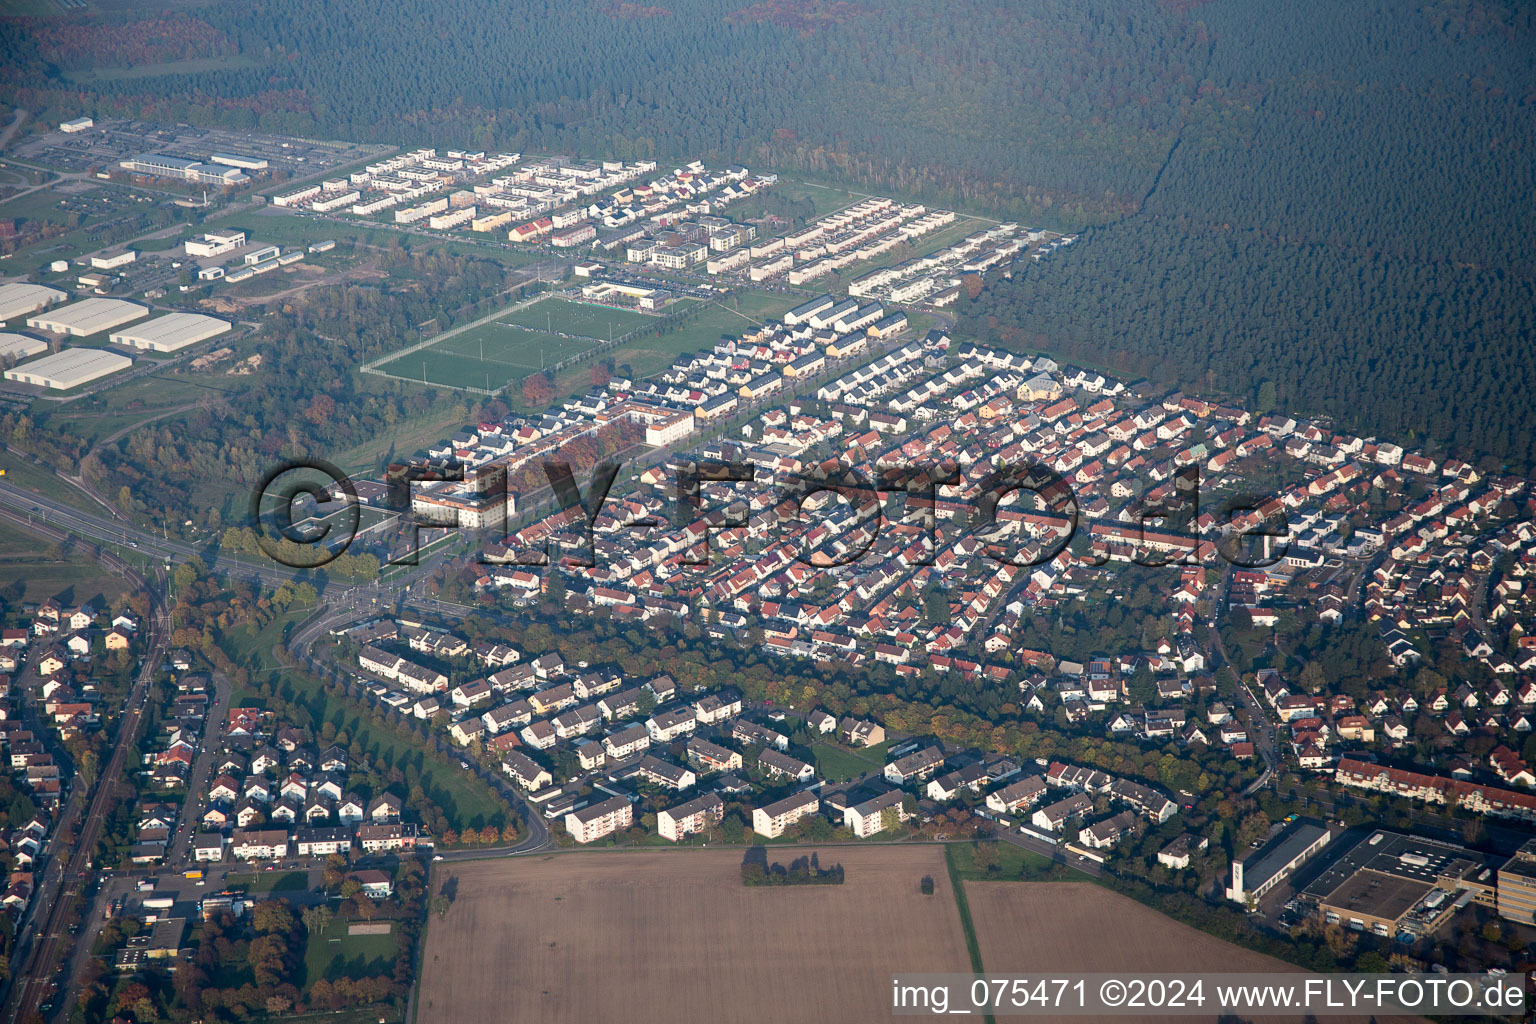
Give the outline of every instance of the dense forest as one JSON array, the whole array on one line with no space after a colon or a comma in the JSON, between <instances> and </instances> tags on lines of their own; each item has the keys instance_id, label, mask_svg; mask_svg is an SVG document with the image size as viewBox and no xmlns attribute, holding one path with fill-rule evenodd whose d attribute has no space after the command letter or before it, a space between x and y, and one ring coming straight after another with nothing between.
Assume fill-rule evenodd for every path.
<instances>
[{"instance_id":1,"label":"dense forest","mask_svg":"<svg viewBox=\"0 0 1536 1024\"><path fill-rule=\"evenodd\" d=\"M1039 348L1186 387L1253 398L1270 381L1280 407L1330 416L1342 426L1526 468L1536 465L1536 369L1529 348L1536 321L1536 244L1524 215L1536 190L1536 37L1531 10L1450 2L1415 8L1385 0L1349 0L1297 9L1223 2L1199 8L1215 39L1207 82L1140 213L1085 233L1079 242L995 285L970 308L976 330L1022 348Z\"/></svg>"},{"instance_id":2,"label":"dense forest","mask_svg":"<svg viewBox=\"0 0 1536 1024\"><path fill-rule=\"evenodd\" d=\"M961 311L976 335L1210 393L1268 397L1297 414L1331 416L1340 426L1525 469L1536 465L1536 367L1526 354L1536 312L1536 243L1524 215L1536 190L1536 14L1529 5L1471 0L1347 0L1278 6L1243 0L1209 2L765 0L669 0L663 5L555 0L402 0L384 17L362 0L260 0L177 10L0 19L0 95L46 116L123 115L407 143L747 161L1061 228L1087 227L1078 243L995 284Z\"/></svg>"},{"instance_id":3,"label":"dense forest","mask_svg":"<svg viewBox=\"0 0 1536 1024\"><path fill-rule=\"evenodd\" d=\"M1100 220L1135 208L1168 150L1203 74L1210 41L1197 18L1151 0L1117 3L1034 0L1027 5L972 0L887 3L781 0L741 6L742 0L669 0L665 7L578 0L401 0L383 18L377 5L356 0L263 0L150 18L84 17L62 32L56 19L0 19L0 48L14 56L0 79L6 96L29 109L195 121L374 140L497 148L568 149L593 155L695 157L802 168L852 181L889 184L1032 216L1049 210L1067 223ZM155 75L147 64L223 57L168 75ZM132 76L101 70L134 65Z\"/></svg>"}]
</instances>

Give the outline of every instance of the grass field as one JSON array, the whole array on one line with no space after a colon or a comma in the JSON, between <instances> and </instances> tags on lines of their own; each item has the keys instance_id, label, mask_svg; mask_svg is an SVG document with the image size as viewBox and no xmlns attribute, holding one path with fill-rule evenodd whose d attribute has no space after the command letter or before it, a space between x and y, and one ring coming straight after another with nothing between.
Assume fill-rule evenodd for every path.
<instances>
[{"instance_id":1,"label":"grass field","mask_svg":"<svg viewBox=\"0 0 1536 1024\"><path fill-rule=\"evenodd\" d=\"M607 340L610 323L615 338L655 321L649 314L548 297L521 309L504 311L493 320L447 336L433 344L374 364L377 371L413 382L496 391L560 360L588 351ZM768 320L775 319L796 303L797 297L750 289L720 304L713 304L659 335L648 335L608 351L623 375L640 379L665 369L682 352L710 347L723 336L735 337ZM577 365L558 373L554 384L557 400L585 390L590 379L587 365ZM520 399L515 390L508 398L516 405Z\"/></svg>"},{"instance_id":2,"label":"grass field","mask_svg":"<svg viewBox=\"0 0 1536 1024\"><path fill-rule=\"evenodd\" d=\"M557 298L545 298L525 307L508 310L491 321L445 337L439 342L377 365L379 371L424 383L495 390L550 365L653 322L656 317L633 311Z\"/></svg>"},{"instance_id":3,"label":"grass field","mask_svg":"<svg viewBox=\"0 0 1536 1024\"><path fill-rule=\"evenodd\" d=\"M818 775L829 781L841 781L854 778L871 771L882 771L885 762L884 757L889 741L871 747L855 749L824 739L816 742L810 748Z\"/></svg>"},{"instance_id":4,"label":"grass field","mask_svg":"<svg viewBox=\"0 0 1536 1024\"><path fill-rule=\"evenodd\" d=\"M371 251L403 246L428 248L493 260L509 268L524 266L542 258L537 252L503 247L499 242L504 236L498 234L491 238L466 237L455 241L430 240L374 222L355 218L311 218L285 213L279 208L268 207L230 219L226 226L243 228L260 241L288 246L301 245L324 239L336 239L338 249L305 259L326 266L367 255ZM335 168L335 174L345 173L346 168Z\"/></svg>"},{"instance_id":5,"label":"grass field","mask_svg":"<svg viewBox=\"0 0 1536 1024\"><path fill-rule=\"evenodd\" d=\"M302 988L322 978L331 979L344 976L354 978L372 976L391 969L397 950L397 939L394 934L374 935L348 935L349 921L333 919L321 935L308 937L305 949L303 975L299 983Z\"/></svg>"},{"instance_id":6,"label":"grass field","mask_svg":"<svg viewBox=\"0 0 1536 1024\"><path fill-rule=\"evenodd\" d=\"M947 849L950 860L959 877L968 880L1015 880L1025 876L1042 876L1053 866L1049 858L1009 842L994 841L981 844L950 844ZM996 874L992 875L978 861L978 848L985 854L985 863L996 866Z\"/></svg>"},{"instance_id":7,"label":"grass field","mask_svg":"<svg viewBox=\"0 0 1536 1024\"><path fill-rule=\"evenodd\" d=\"M92 601L106 606L129 590L125 581L107 572L84 555L68 554L60 561L47 556L53 542L8 524L0 525L0 593L6 592L19 583L21 587L19 601L37 602L57 596L65 605Z\"/></svg>"},{"instance_id":8,"label":"grass field","mask_svg":"<svg viewBox=\"0 0 1536 1024\"><path fill-rule=\"evenodd\" d=\"M74 508L98 514L103 511L101 507L78 489L63 483L51 473L9 452L0 452L0 469L5 469L4 482L9 484L50 498Z\"/></svg>"},{"instance_id":9,"label":"grass field","mask_svg":"<svg viewBox=\"0 0 1536 1024\"><path fill-rule=\"evenodd\" d=\"M523 378L545 366L593 348L598 343L590 339L565 338L491 322L454 336L440 343L379 365L381 371L422 383L477 388L493 391Z\"/></svg>"},{"instance_id":10,"label":"grass field","mask_svg":"<svg viewBox=\"0 0 1536 1024\"><path fill-rule=\"evenodd\" d=\"M588 338L604 341L622 336L639 327L655 322L656 316L631 310L558 298L546 298L530 305L510 312L498 322L524 327L535 331Z\"/></svg>"},{"instance_id":11,"label":"grass field","mask_svg":"<svg viewBox=\"0 0 1536 1024\"><path fill-rule=\"evenodd\" d=\"M712 346L724 336L735 337L754 329L762 322L776 319L800 301L799 297L764 291L749 290L738 293L723 304L712 304L672 329L657 336L646 337L612 350L611 354L618 366L628 368L627 375L636 378L648 377L666 369L679 354Z\"/></svg>"},{"instance_id":12,"label":"grass field","mask_svg":"<svg viewBox=\"0 0 1536 1024\"><path fill-rule=\"evenodd\" d=\"M34 405L34 409L50 412L47 427L80 436L92 442L171 410L194 406L200 399L218 397L210 387L225 387L222 383L211 385L196 378L182 378L148 374L62 406L40 401Z\"/></svg>"},{"instance_id":13,"label":"grass field","mask_svg":"<svg viewBox=\"0 0 1536 1024\"><path fill-rule=\"evenodd\" d=\"M458 892L446 916L429 920L418 1004L419 1021L624 1021L804 1022L889 1020L890 974L900 970L969 972L969 958L939 846L824 848L819 860L844 865L847 880L840 886L747 888L739 881L740 849L565 854L538 859L492 860L438 866L437 879L452 878ZM768 856L781 864L807 850L773 847ZM935 878L936 894L925 897L918 887L924 875Z\"/></svg>"}]
</instances>

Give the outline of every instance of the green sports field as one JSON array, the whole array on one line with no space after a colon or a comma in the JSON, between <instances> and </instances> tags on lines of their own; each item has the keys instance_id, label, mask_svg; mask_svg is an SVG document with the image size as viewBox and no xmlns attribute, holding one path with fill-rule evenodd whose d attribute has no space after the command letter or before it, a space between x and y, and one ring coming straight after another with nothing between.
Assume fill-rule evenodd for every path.
<instances>
[{"instance_id":1,"label":"green sports field","mask_svg":"<svg viewBox=\"0 0 1536 1024\"><path fill-rule=\"evenodd\" d=\"M611 337L616 338L655 321L655 316L631 310L556 298L547 298L499 318L499 322L563 336L583 337L606 341Z\"/></svg>"},{"instance_id":2,"label":"green sports field","mask_svg":"<svg viewBox=\"0 0 1536 1024\"><path fill-rule=\"evenodd\" d=\"M562 360L594 348L609 337L618 338L657 319L649 314L549 297L525 307L503 313L491 321L444 337L441 341L379 364L377 370L391 375L430 384L496 390Z\"/></svg>"}]
</instances>

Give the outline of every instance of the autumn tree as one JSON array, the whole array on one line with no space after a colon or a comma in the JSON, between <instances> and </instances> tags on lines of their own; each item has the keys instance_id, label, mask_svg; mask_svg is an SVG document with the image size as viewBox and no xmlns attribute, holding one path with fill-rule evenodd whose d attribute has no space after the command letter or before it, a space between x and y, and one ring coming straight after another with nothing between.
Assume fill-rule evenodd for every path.
<instances>
[{"instance_id":1,"label":"autumn tree","mask_svg":"<svg viewBox=\"0 0 1536 1024\"><path fill-rule=\"evenodd\" d=\"M540 371L524 379L522 386L522 397L525 405L533 409L543 409L550 405L554 397L553 376L546 371Z\"/></svg>"}]
</instances>

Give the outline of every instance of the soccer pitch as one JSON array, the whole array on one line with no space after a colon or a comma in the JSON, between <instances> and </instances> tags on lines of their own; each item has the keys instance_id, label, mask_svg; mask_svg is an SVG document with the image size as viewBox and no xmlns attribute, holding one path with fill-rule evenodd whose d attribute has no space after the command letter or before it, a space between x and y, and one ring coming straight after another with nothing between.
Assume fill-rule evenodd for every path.
<instances>
[{"instance_id":1,"label":"soccer pitch","mask_svg":"<svg viewBox=\"0 0 1536 1024\"><path fill-rule=\"evenodd\" d=\"M435 344L400 356L378 365L377 370L390 375L431 384L483 389L493 391L571 356L590 350L599 344L595 339L563 337L493 321L446 338Z\"/></svg>"},{"instance_id":2,"label":"soccer pitch","mask_svg":"<svg viewBox=\"0 0 1536 1024\"><path fill-rule=\"evenodd\" d=\"M548 298L500 317L499 322L563 336L589 338L605 341L618 338L638 328L657 321L657 317L636 311L557 298Z\"/></svg>"},{"instance_id":3,"label":"soccer pitch","mask_svg":"<svg viewBox=\"0 0 1536 1024\"><path fill-rule=\"evenodd\" d=\"M549 297L522 308L506 311L491 321L445 335L441 340L374 365L376 372L428 384L495 391L530 374L597 347L612 337L616 339L640 327L657 322L658 317L633 311Z\"/></svg>"}]
</instances>

